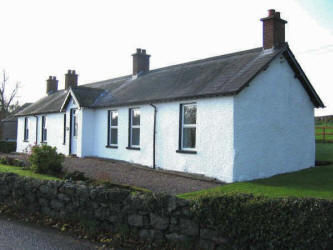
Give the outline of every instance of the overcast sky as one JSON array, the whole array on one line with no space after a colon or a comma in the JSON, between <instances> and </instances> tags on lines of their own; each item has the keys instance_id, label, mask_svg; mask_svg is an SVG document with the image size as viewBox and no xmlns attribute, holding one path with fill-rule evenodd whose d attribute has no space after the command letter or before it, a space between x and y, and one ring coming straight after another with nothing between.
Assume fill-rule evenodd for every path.
<instances>
[{"instance_id":1,"label":"overcast sky","mask_svg":"<svg viewBox=\"0 0 333 250\"><path fill-rule=\"evenodd\" d=\"M132 54L136 48L144 48L151 56L151 69L189 61L262 46L262 24L258 19L267 16L267 9L273 8L281 12L282 18L288 21L286 28L286 39L300 64L327 107L316 111L316 115L333 114L333 82L332 78L333 64L333 1L329 0L273 0L194 1L127 0L116 1L108 0L96 0L92 1L76 0L57 1L45 0L1 0L0 5L1 12L0 17L1 32L0 47L0 69L6 70L12 83L18 81L22 84L19 93L19 103L32 102L46 95L46 80L49 75L56 76L59 80L59 89L64 88L64 74L69 69L75 69L79 75L79 85L130 74L132 70Z\"/></svg>"}]
</instances>

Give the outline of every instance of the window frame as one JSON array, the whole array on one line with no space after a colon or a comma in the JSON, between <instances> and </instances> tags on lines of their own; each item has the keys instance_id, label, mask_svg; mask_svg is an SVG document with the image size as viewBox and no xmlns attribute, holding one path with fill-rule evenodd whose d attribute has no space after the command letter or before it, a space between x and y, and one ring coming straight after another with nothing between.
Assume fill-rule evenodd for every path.
<instances>
[{"instance_id":1,"label":"window frame","mask_svg":"<svg viewBox=\"0 0 333 250\"><path fill-rule=\"evenodd\" d=\"M25 117L24 122L24 141L28 141L29 139L29 118L27 117Z\"/></svg>"},{"instance_id":2,"label":"window frame","mask_svg":"<svg viewBox=\"0 0 333 250\"><path fill-rule=\"evenodd\" d=\"M42 143L46 143L47 141L47 135L46 120L46 116L42 116L41 123L42 123L41 126L41 141Z\"/></svg>"},{"instance_id":3,"label":"window frame","mask_svg":"<svg viewBox=\"0 0 333 250\"><path fill-rule=\"evenodd\" d=\"M108 110L108 114L107 137L107 147L116 148L118 148L119 139L118 135L119 127L118 129L119 123L119 114L118 110ZM117 142L116 144L112 144L112 137L111 139L112 134L112 132L111 134L112 129L117 129ZM112 115L113 113L117 113L117 125L112 125Z\"/></svg>"},{"instance_id":4,"label":"window frame","mask_svg":"<svg viewBox=\"0 0 333 250\"><path fill-rule=\"evenodd\" d=\"M141 113L140 108L136 107L134 108L130 108L129 111L129 135L128 148L126 149L140 149L140 139L141 127L140 129L141 123ZM137 145L133 145L132 138L133 133L133 129L139 129L139 144ZM133 125L133 121L134 111L139 111L139 125Z\"/></svg>"},{"instance_id":5,"label":"window frame","mask_svg":"<svg viewBox=\"0 0 333 250\"><path fill-rule=\"evenodd\" d=\"M195 153L197 148L197 104L196 102L192 102L190 103L184 103L180 104L180 112L179 131L179 150L177 151L183 152L187 152L191 153L191 152ZM195 128L195 146L192 148L182 146L184 145L184 129L186 128ZM185 107L188 106L195 106L196 108L195 118L196 122L195 124L184 124L185 116Z\"/></svg>"}]
</instances>

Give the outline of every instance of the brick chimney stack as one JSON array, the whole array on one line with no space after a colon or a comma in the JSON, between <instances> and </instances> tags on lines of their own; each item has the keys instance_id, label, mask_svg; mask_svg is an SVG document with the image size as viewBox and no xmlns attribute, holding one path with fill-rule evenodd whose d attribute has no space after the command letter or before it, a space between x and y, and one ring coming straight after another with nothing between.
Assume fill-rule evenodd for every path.
<instances>
[{"instance_id":1,"label":"brick chimney stack","mask_svg":"<svg viewBox=\"0 0 333 250\"><path fill-rule=\"evenodd\" d=\"M49 95L57 91L58 89L58 81L55 76L49 76L49 78L47 80L47 86L46 91L47 95Z\"/></svg>"},{"instance_id":2,"label":"brick chimney stack","mask_svg":"<svg viewBox=\"0 0 333 250\"><path fill-rule=\"evenodd\" d=\"M280 18L280 12L276 12L274 9L270 9L269 11L268 9L268 17L267 17L260 19L263 23L263 48L266 49L278 48L282 46L285 42L285 24L288 22Z\"/></svg>"},{"instance_id":3,"label":"brick chimney stack","mask_svg":"<svg viewBox=\"0 0 333 250\"><path fill-rule=\"evenodd\" d=\"M146 54L146 51L147 50L138 48L135 54L132 54L133 58L133 75L136 75L148 72L149 70L149 63L150 55Z\"/></svg>"},{"instance_id":4,"label":"brick chimney stack","mask_svg":"<svg viewBox=\"0 0 333 250\"><path fill-rule=\"evenodd\" d=\"M75 72L75 70L68 70L68 73L65 74L65 88L66 90L70 88L71 87L76 87L78 84L78 76Z\"/></svg>"}]
</instances>

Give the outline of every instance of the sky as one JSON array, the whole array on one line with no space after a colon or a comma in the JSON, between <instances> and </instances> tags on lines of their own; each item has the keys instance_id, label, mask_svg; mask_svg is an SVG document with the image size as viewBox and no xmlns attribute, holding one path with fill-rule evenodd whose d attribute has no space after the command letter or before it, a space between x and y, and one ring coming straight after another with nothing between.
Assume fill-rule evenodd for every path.
<instances>
[{"instance_id":1,"label":"sky","mask_svg":"<svg viewBox=\"0 0 333 250\"><path fill-rule=\"evenodd\" d=\"M200 0L170 0L166 1L154 0L124 0L120 1L106 0L68 0L64 1L38 0L0 0L1 13L0 18L1 33L0 46L0 70L5 70L9 76L10 87L20 81L20 87L17 100L22 104L26 102L33 102L46 95L46 80L49 75L56 76L59 81L59 89L64 89L64 75L68 69L76 70L79 75L79 85L131 74L132 70L132 54L138 48L146 49L151 56L150 65L151 69L258 47L262 47L262 24L259 19L267 16L267 9L274 9L281 12L281 17L289 22L286 26L286 40L309 79L326 106L326 109L316 109L316 115L333 115L333 82L330 71L333 70L333 0L254 0L250 1L240 0L226 1Z\"/></svg>"}]
</instances>

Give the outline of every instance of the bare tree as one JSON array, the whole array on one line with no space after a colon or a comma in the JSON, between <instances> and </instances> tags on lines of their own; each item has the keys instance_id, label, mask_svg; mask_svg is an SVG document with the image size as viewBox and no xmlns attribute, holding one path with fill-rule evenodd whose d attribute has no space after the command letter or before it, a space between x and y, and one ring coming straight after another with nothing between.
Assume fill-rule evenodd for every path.
<instances>
[{"instance_id":1,"label":"bare tree","mask_svg":"<svg viewBox=\"0 0 333 250\"><path fill-rule=\"evenodd\" d=\"M5 71L6 70L3 70L2 79L0 89L0 119L1 119L5 118L8 114L16 109L18 105L18 102L14 103L15 99L17 96L17 94L19 86L19 82L15 82L15 86L8 86L10 85L9 78Z\"/></svg>"}]
</instances>

